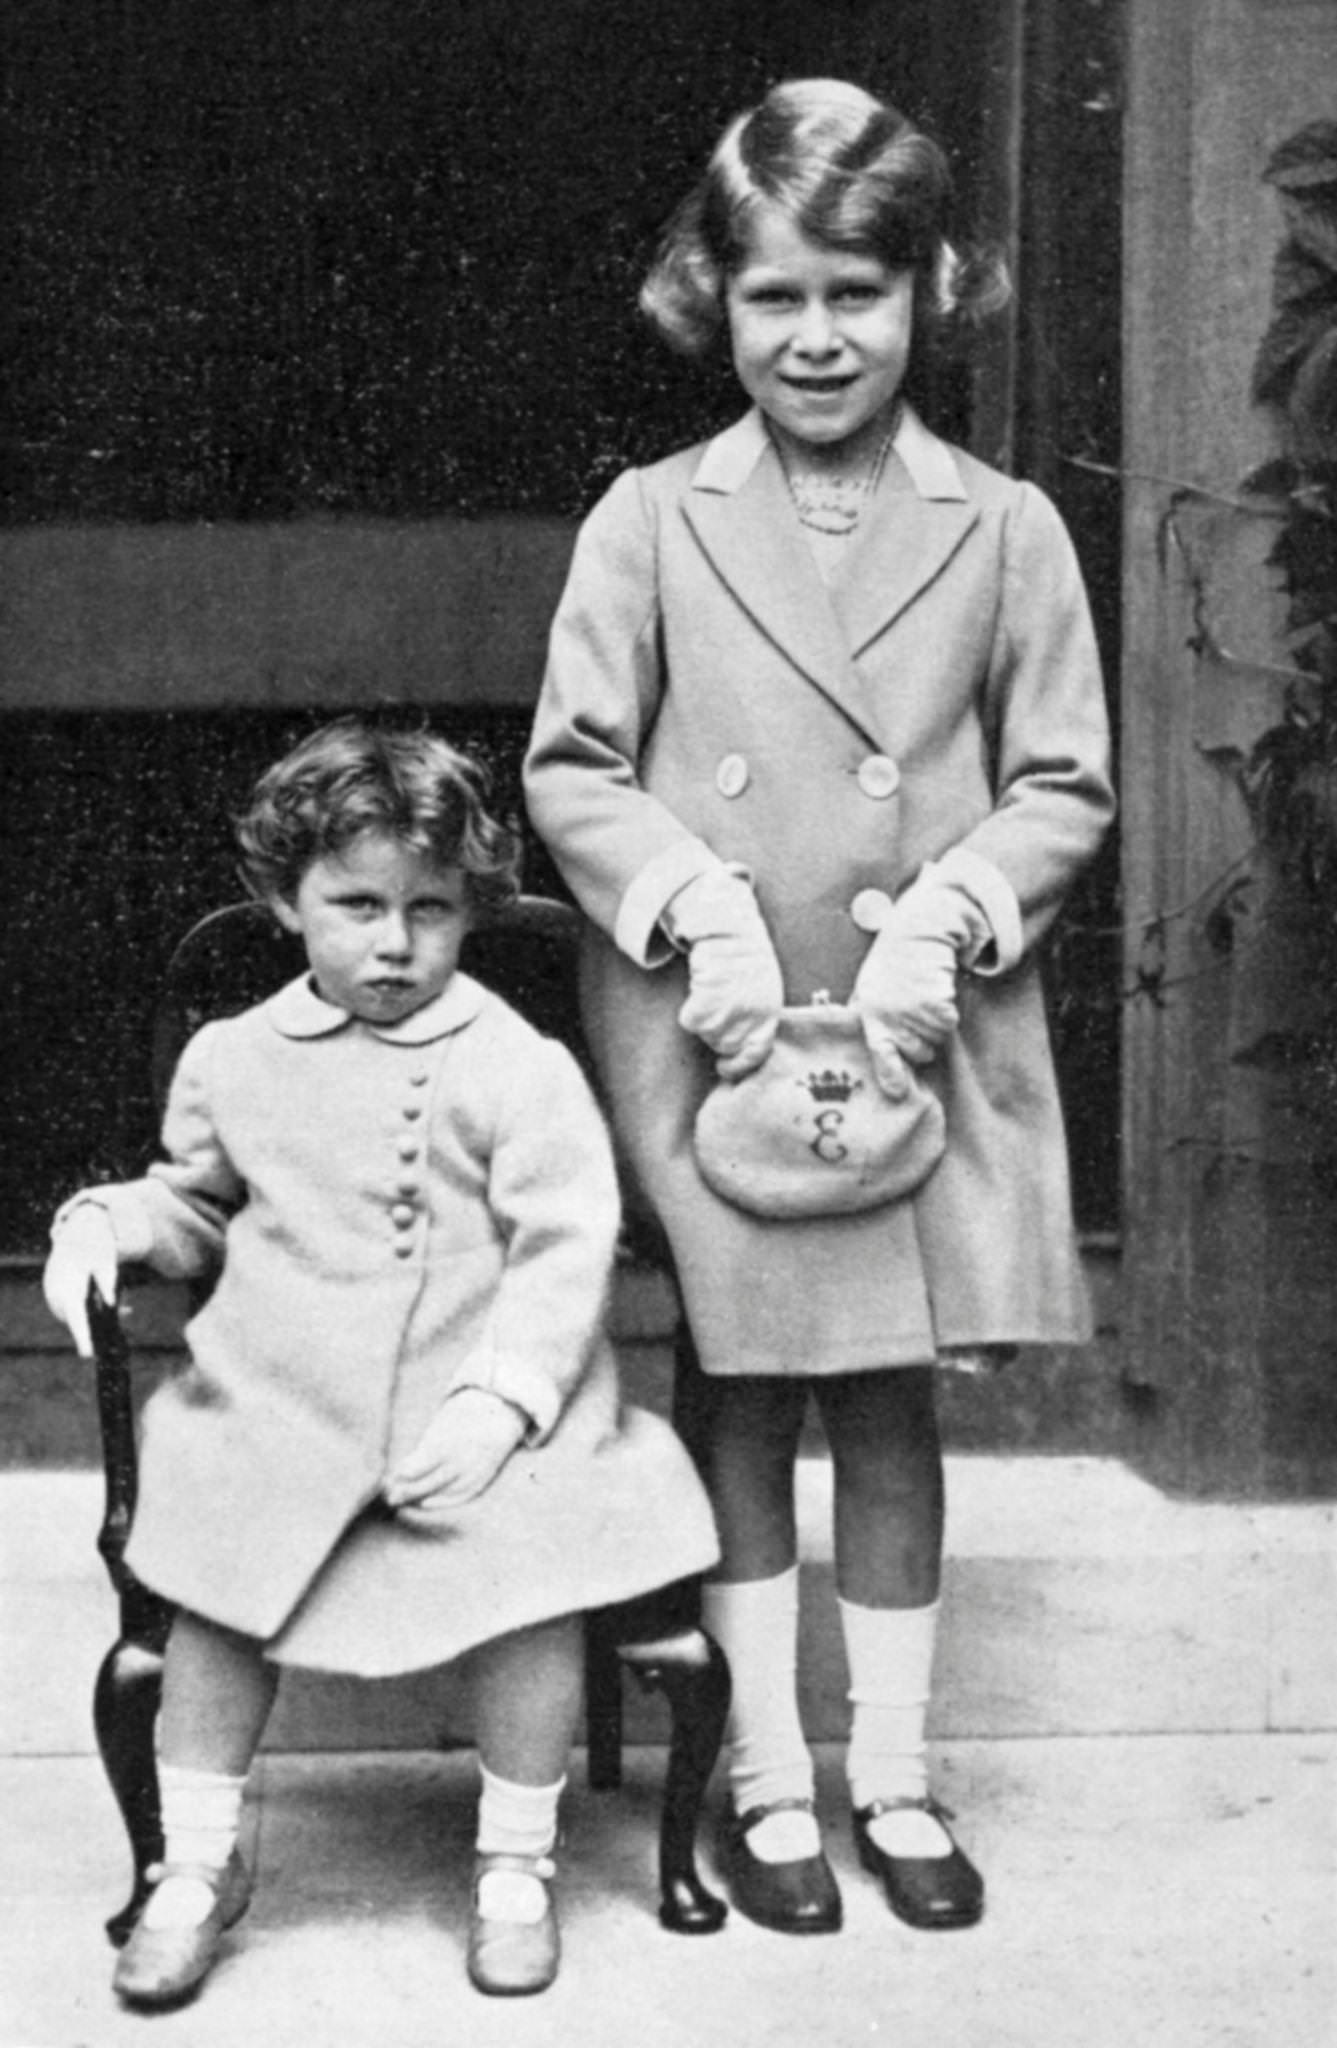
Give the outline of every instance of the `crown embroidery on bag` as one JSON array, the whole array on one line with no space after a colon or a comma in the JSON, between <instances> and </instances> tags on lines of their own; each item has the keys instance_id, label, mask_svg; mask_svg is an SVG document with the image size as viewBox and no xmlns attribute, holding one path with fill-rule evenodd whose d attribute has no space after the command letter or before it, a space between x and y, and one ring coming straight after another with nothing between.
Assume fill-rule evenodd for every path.
<instances>
[{"instance_id":1,"label":"crown embroidery on bag","mask_svg":"<svg viewBox=\"0 0 1337 2048\"><path fill-rule=\"evenodd\" d=\"M853 1077L845 1070L825 1069L810 1073L797 1084L805 1087L816 1102L846 1102L865 1085L862 1081Z\"/></svg>"}]
</instances>

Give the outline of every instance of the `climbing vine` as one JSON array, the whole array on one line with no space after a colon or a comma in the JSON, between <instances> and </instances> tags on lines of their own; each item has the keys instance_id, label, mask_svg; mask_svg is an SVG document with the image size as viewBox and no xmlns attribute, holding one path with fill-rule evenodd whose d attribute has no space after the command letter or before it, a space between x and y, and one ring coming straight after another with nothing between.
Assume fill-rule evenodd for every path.
<instances>
[{"instance_id":1,"label":"climbing vine","mask_svg":"<svg viewBox=\"0 0 1337 2048\"><path fill-rule=\"evenodd\" d=\"M1253 370L1252 396L1277 422L1280 451L1244 478L1241 491L1277 518L1279 531L1268 558L1285 594L1285 637L1292 668L1280 717L1256 738L1240 776L1261 836L1310 890L1327 916L1337 923L1337 122L1320 121L1304 128L1273 152L1263 176L1279 193L1286 233L1274 265L1272 318L1259 347Z\"/></svg>"}]
</instances>

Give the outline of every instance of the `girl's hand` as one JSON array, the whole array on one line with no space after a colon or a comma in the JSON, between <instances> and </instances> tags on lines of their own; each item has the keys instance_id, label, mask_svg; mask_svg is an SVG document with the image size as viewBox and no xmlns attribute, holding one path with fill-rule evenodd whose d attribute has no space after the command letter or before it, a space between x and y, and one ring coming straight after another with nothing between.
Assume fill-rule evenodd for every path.
<instances>
[{"instance_id":1,"label":"girl's hand","mask_svg":"<svg viewBox=\"0 0 1337 2048\"><path fill-rule=\"evenodd\" d=\"M48 1309L69 1331L80 1356L91 1357L93 1350L87 1307L90 1286L94 1281L107 1304L115 1300L118 1272L117 1244L110 1218L105 1209L90 1200L70 1209L56 1228L43 1276L43 1290Z\"/></svg>"},{"instance_id":2,"label":"girl's hand","mask_svg":"<svg viewBox=\"0 0 1337 2048\"><path fill-rule=\"evenodd\" d=\"M909 1086L908 1065L927 1065L960 1024L956 996L959 956L987 933L987 925L965 892L926 867L912 887L893 905L865 957L854 986L852 1002L862 1015L864 1033L879 1086L894 1101L904 1096Z\"/></svg>"},{"instance_id":3,"label":"girl's hand","mask_svg":"<svg viewBox=\"0 0 1337 2048\"><path fill-rule=\"evenodd\" d=\"M854 989L853 1006L858 1009L878 1086L892 1100L900 1100L910 1086L909 1066L929 1064L960 1021L955 999L956 961L953 949L927 940L889 940L885 946L871 950Z\"/></svg>"},{"instance_id":4,"label":"girl's hand","mask_svg":"<svg viewBox=\"0 0 1337 2048\"><path fill-rule=\"evenodd\" d=\"M522 1411L507 1400L484 1389L468 1387L448 1396L416 1445L387 1480L382 1493L388 1505L395 1510L407 1507L441 1510L460 1508L486 1491L524 1437L528 1423Z\"/></svg>"},{"instance_id":5,"label":"girl's hand","mask_svg":"<svg viewBox=\"0 0 1337 2048\"><path fill-rule=\"evenodd\" d=\"M677 1016L682 1028L700 1037L717 1056L717 1070L724 1079L735 1080L763 1064L772 1049L784 996L781 971L751 886L722 865L690 881L671 901L665 919L673 939L688 951L689 993Z\"/></svg>"}]
</instances>

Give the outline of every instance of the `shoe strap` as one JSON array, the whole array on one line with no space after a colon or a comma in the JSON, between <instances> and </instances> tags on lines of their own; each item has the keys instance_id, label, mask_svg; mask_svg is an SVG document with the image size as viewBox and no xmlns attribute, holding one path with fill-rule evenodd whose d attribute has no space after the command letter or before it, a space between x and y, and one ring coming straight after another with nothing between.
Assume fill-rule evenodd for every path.
<instances>
[{"instance_id":1,"label":"shoe strap","mask_svg":"<svg viewBox=\"0 0 1337 2048\"><path fill-rule=\"evenodd\" d=\"M222 1865L199 1863L179 1863L156 1862L147 1866L144 1873L147 1883L155 1889L164 1882L181 1878L202 1882L215 1892L219 1892L230 1873L233 1857L230 1853L228 1861Z\"/></svg>"},{"instance_id":2,"label":"shoe strap","mask_svg":"<svg viewBox=\"0 0 1337 2048\"><path fill-rule=\"evenodd\" d=\"M957 1818L954 1811L930 1795L916 1797L903 1796L875 1799L858 1810L857 1818L866 1824L888 1813L900 1811L921 1811L942 1823Z\"/></svg>"},{"instance_id":3,"label":"shoe strap","mask_svg":"<svg viewBox=\"0 0 1337 2048\"><path fill-rule=\"evenodd\" d=\"M815 1802L811 1796L788 1796L754 1806L734 1816L735 1824L739 1831L745 1833L773 1814L789 1811L800 1811L815 1817Z\"/></svg>"}]
</instances>

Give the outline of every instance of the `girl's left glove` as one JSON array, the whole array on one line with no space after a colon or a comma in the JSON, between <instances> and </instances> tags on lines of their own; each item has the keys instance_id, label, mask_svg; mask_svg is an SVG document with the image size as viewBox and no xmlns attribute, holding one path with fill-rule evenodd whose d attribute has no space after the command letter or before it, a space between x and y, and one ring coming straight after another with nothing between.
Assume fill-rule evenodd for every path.
<instances>
[{"instance_id":1,"label":"girl's left glove","mask_svg":"<svg viewBox=\"0 0 1337 2048\"><path fill-rule=\"evenodd\" d=\"M62 1211L53 1232L52 1247L43 1272L43 1293L50 1312L69 1330L79 1355L91 1358L93 1349L87 1308L90 1286L95 1283L108 1305L115 1300L118 1276L118 1248L113 1226L106 1209L93 1201L80 1201Z\"/></svg>"},{"instance_id":2,"label":"girl's left glove","mask_svg":"<svg viewBox=\"0 0 1337 2048\"><path fill-rule=\"evenodd\" d=\"M851 1003L861 1014L865 1038L879 1086L892 1101L904 1097L910 1085L909 1066L929 1064L958 1026L957 987L958 964L962 953L975 950L990 931L986 919L962 888L942 879L931 863L926 865L910 888L894 903L865 957L854 986Z\"/></svg>"},{"instance_id":3,"label":"girl's left glove","mask_svg":"<svg viewBox=\"0 0 1337 2048\"><path fill-rule=\"evenodd\" d=\"M483 1388L465 1386L447 1397L411 1452L404 1457L384 1485L383 1496L391 1509L418 1508L433 1511L457 1509L485 1493L527 1433L528 1418L515 1404Z\"/></svg>"}]
</instances>

